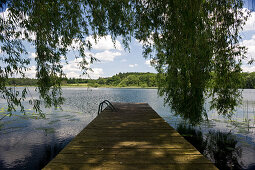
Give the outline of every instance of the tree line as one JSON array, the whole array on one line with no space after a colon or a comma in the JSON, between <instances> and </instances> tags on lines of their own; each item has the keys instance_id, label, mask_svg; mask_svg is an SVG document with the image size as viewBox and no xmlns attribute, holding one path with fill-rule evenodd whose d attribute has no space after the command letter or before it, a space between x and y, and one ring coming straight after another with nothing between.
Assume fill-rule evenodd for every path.
<instances>
[{"instance_id":1,"label":"tree line","mask_svg":"<svg viewBox=\"0 0 255 170\"><path fill-rule=\"evenodd\" d=\"M62 81L62 85L82 85L90 87L146 87L157 87L157 75L156 73L152 73L146 72L148 73L132 72L128 72L126 73L119 73L111 77L103 78L101 77L97 79L93 79L73 78L64 78ZM245 72L241 74L243 82L239 85L240 90L241 89L255 89L255 72L250 73ZM23 78L10 78L8 81L8 85L11 86L37 86L37 79Z\"/></svg>"},{"instance_id":2,"label":"tree line","mask_svg":"<svg viewBox=\"0 0 255 170\"><path fill-rule=\"evenodd\" d=\"M157 87L156 78L156 74L147 72L148 73L130 72L128 73L119 73L111 77L94 79L71 78L64 78L62 81L62 85L71 85L69 86L78 85L82 85L90 87ZM11 78L7 81L9 86L15 86L13 85L20 86L37 86L37 79L21 78Z\"/></svg>"}]
</instances>

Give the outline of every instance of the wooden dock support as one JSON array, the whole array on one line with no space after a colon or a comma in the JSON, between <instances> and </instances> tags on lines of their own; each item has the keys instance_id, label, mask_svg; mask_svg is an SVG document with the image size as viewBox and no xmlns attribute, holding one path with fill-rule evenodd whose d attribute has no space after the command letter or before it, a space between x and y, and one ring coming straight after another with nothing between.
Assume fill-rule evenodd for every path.
<instances>
[{"instance_id":1,"label":"wooden dock support","mask_svg":"<svg viewBox=\"0 0 255 170\"><path fill-rule=\"evenodd\" d=\"M114 106L118 108L118 112L114 112L106 109L85 128L44 168L45 170L52 169L119 169L175 169L187 169L191 170L196 169L206 170L213 169L217 169L212 162L208 160L195 148L167 123L146 103L114 103Z\"/></svg>"}]
</instances>

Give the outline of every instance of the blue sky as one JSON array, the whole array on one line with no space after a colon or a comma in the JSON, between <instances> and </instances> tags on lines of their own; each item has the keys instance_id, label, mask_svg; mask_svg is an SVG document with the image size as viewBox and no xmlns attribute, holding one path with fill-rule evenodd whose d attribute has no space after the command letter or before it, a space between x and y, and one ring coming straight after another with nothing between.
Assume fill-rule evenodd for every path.
<instances>
[{"instance_id":1,"label":"blue sky","mask_svg":"<svg viewBox=\"0 0 255 170\"><path fill-rule=\"evenodd\" d=\"M87 52L87 54L91 54L102 61L92 64L88 66L94 70L94 72L89 72L90 78L107 77L111 76L120 72L156 72L154 68L150 66L150 60L143 58L142 51L142 44L137 41L133 38L130 44L130 51L125 51L123 46L120 42L121 38L117 39L115 48L109 35L101 38L97 44L92 42L92 50ZM251 72L255 71L255 64L249 66L247 63L248 60L255 57L255 12L251 12L251 16L248 20L241 34L242 37L241 44L248 48L247 59L243 61L243 71L247 72ZM81 77L86 79L88 77L82 76L82 72L78 66L79 59L74 59L75 51L73 52L69 52L67 56L69 64L64 64L63 70L69 78L73 77L77 78ZM34 47L24 41L28 53L27 57L31 58L31 63L29 66L30 70L26 74L27 77L34 78L35 74L35 64L34 59L36 55ZM249 0L249 3L247 0L244 7L248 8L248 4L251 4L252 0ZM91 36L86 38L92 40ZM0 15L2 16L4 15L3 11ZM2 53L0 50L0 56Z\"/></svg>"}]
</instances>

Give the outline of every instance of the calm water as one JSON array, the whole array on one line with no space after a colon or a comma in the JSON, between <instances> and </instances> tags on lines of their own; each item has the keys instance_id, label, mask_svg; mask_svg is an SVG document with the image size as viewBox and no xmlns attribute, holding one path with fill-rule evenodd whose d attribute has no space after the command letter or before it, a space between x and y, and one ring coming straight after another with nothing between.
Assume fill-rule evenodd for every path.
<instances>
[{"instance_id":1,"label":"calm water","mask_svg":"<svg viewBox=\"0 0 255 170\"><path fill-rule=\"evenodd\" d=\"M66 99L62 109L42 109L46 115L46 119L38 119L29 105L25 103L27 115L22 115L18 112L14 113L12 117L7 116L0 121L0 169L41 169L76 135L97 115L98 104L102 101L106 99L113 102L147 102L155 110L171 125L186 137L191 143L198 144L196 147L205 155L221 167L231 167L245 169L255 169L255 94L255 90L244 90L243 95L243 105L237 108L237 113L232 117L232 121L223 118L217 115L216 111L209 111L209 117L210 121L203 123L198 127L192 128L187 125L183 126L183 120L171 114L171 109L163 104L163 98L157 97L157 89L97 89L77 88L64 88L63 92ZM0 99L0 120L6 113L6 102ZM32 87L30 90L33 97L37 96ZM217 156L224 154L224 158ZM210 148L212 146L213 146L218 148ZM206 107L210 107L207 103ZM217 143L221 143L218 147Z\"/></svg>"}]
</instances>

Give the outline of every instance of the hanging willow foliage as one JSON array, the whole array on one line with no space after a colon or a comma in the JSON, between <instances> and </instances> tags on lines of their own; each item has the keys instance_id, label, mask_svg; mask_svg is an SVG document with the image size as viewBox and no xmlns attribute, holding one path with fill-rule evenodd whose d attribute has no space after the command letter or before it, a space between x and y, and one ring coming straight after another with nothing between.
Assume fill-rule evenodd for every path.
<instances>
[{"instance_id":1,"label":"hanging willow foliage","mask_svg":"<svg viewBox=\"0 0 255 170\"><path fill-rule=\"evenodd\" d=\"M238 86L240 84L241 60L244 56L245 48L239 45L239 32L248 16L242 10L243 1L229 0L173 0L169 1L159 0L143 2L138 5L137 12L137 30L135 33L136 38L144 43L144 53L145 57L153 57L154 65L158 72L159 94L165 97L165 102L171 106L175 114L189 120L191 124L196 124L202 121L207 116L204 106L206 97L212 97L211 109L215 109L221 114L225 116L230 116L236 105L240 102L241 96Z\"/></svg>"},{"instance_id":2,"label":"hanging willow foliage","mask_svg":"<svg viewBox=\"0 0 255 170\"><path fill-rule=\"evenodd\" d=\"M242 9L242 0L144 0L62 0L54 1L48 0L38 1L16 0L6 0L0 5L3 9L3 4L8 5L9 13L7 19L1 16L0 38L1 48L5 55L0 60L3 64L0 68L0 91L4 98L8 99L9 111L15 109L15 105L22 106L21 101L25 99L27 93L25 88L20 98L5 86L7 79L17 73L24 75L29 59L22 59L21 54L26 52L21 39L31 42L35 46L37 55L36 60L37 66L38 90L40 94L40 98L34 101L35 109L39 110L40 99L46 101L46 107L63 103L60 86L61 79L65 76L62 70L62 65L60 61L60 56L68 57L66 55L74 41L79 44L77 49L82 60L80 66L86 74L88 63L93 63L96 59L90 56L86 56L85 51L91 49L91 44L85 37L92 35L96 39L100 36L111 35L114 41L118 36L122 36L123 44L127 49L132 36L143 43L144 57L151 57L153 64L158 72L159 94L165 97L165 103L170 105L176 113L193 124L198 123L207 116L204 106L206 95L212 98L211 106L219 111L219 113L229 117L240 100L240 93L237 88L240 82L241 60L244 56L245 49L239 45L239 32L247 18ZM35 39L31 39L31 35L35 35Z\"/></svg>"},{"instance_id":3,"label":"hanging willow foliage","mask_svg":"<svg viewBox=\"0 0 255 170\"><path fill-rule=\"evenodd\" d=\"M21 54L27 54L23 42L30 42L35 48L37 56L35 59L36 63L36 76L38 80L38 86L36 89L40 95L38 99L31 99L29 102L33 105L35 110L41 112L40 104L43 99L46 107L57 106L61 105L63 101L61 90L61 80L65 76L62 69L61 56L67 59L67 52L71 50L77 50L79 54L76 58L81 58L79 65L85 74L89 69L88 64L92 63L97 60L95 57L86 55L86 50L91 50L91 42L85 38L92 35L96 41L101 36L111 35L114 42L117 36L122 36L124 46L127 47L128 42L131 38L133 21L131 5L128 1L104 0L100 1L80 0L60 0L56 1L48 0L5 0L0 2L0 6L3 12L0 16L0 41L2 54L0 57L0 93L2 98L6 99L9 112L15 110L16 106L21 106L21 111L25 111L22 103L28 94L28 89L26 88L22 91L22 95L11 87L6 87L7 79L16 75L25 77L25 72L30 61L28 58L23 58Z\"/></svg>"}]
</instances>

